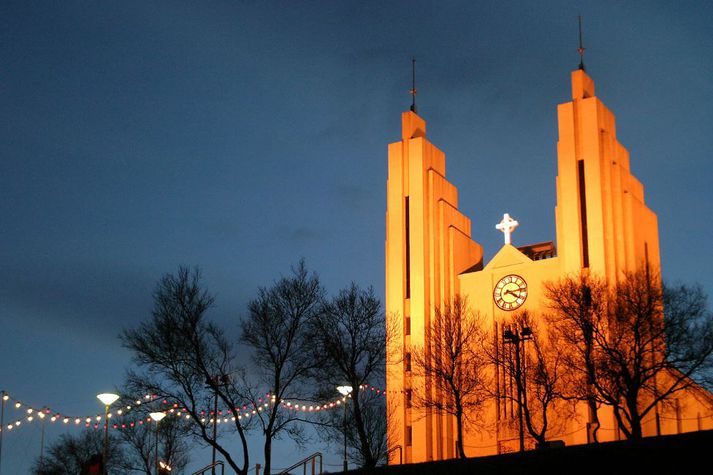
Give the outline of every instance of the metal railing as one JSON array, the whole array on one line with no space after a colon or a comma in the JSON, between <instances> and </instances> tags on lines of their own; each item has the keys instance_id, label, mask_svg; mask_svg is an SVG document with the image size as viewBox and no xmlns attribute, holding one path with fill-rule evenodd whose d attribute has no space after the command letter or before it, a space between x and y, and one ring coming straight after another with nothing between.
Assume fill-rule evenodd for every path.
<instances>
[{"instance_id":1,"label":"metal railing","mask_svg":"<svg viewBox=\"0 0 713 475\"><path fill-rule=\"evenodd\" d=\"M208 471L217 467L220 467L221 471L221 475L224 475L224 465L223 461L216 461L216 462L209 465L193 473L192 475L202 475L206 473Z\"/></svg>"},{"instance_id":2,"label":"metal railing","mask_svg":"<svg viewBox=\"0 0 713 475\"><path fill-rule=\"evenodd\" d=\"M319 475L323 473L322 452L317 452L296 463L292 466L278 473L278 475L288 474L292 470L300 466L303 466L303 475L307 475L307 463L311 461L311 475ZM315 471L316 465L316 459L319 459L319 471L317 472Z\"/></svg>"}]
</instances>

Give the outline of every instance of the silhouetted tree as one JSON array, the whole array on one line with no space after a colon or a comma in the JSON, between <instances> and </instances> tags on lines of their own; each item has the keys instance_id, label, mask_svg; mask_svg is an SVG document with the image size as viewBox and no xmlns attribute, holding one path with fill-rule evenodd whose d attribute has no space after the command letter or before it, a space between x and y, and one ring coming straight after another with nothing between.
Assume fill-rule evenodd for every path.
<instances>
[{"instance_id":1,"label":"silhouetted tree","mask_svg":"<svg viewBox=\"0 0 713 475\"><path fill-rule=\"evenodd\" d=\"M303 260L292 271L292 276L281 278L269 288L259 288L257 297L248 304L248 316L242 321L241 341L252 349L252 357L259 381L270 389L270 401L262 400L267 395L252 391L253 404L260 408L255 417L264 433L264 474L269 475L271 468L272 440L284 432L299 441L302 433L302 426L291 424L298 419L294 413L281 409L279 402L285 399L304 399L306 394L305 383L316 366L307 332L309 323L319 311L323 291L316 274L309 274Z\"/></svg>"},{"instance_id":2,"label":"silhouetted tree","mask_svg":"<svg viewBox=\"0 0 713 475\"><path fill-rule=\"evenodd\" d=\"M628 439L642 438L642 419L678 392L690 387L711 368L713 351L713 317L707 308L705 296L700 289L683 286L664 288L657 273L644 267L636 272L627 273L607 292L591 293L591 306L598 308L597 317L587 322L591 336L593 376L591 382L598 400L612 407L619 428ZM584 278L564 280L565 287L584 287ZM572 342L576 351L582 352L587 343L581 340Z\"/></svg>"},{"instance_id":3,"label":"silhouetted tree","mask_svg":"<svg viewBox=\"0 0 713 475\"><path fill-rule=\"evenodd\" d=\"M156 465L156 431L158 427L159 459L171 465L171 474L182 474L189 461L189 452L191 448L188 439L192 434L191 422L183 418L183 417L165 417L158 426L154 424L136 424L132 427L122 428L119 432L119 436L125 448L125 458L118 464L130 473L143 473L147 475L154 473ZM143 416L144 420L148 418L148 411L141 407L135 407L131 414Z\"/></svg>"},{"instance_id":4,"label":"silhouetted tree","mask_svg":"<svg viewBox=\"0 0 713 475\"><path fill-rule=\"evenodd\" d=\"M697 358L691 358L692 355L704 355L709 349L711 334L711 312L708 306L707 296L699 284L689 285L681 284L663 285L663 301L666 330L666 342L669 353L668 359L674 362L678 369L689 375L691 380L713 392L713 362L711 357L705 358L701 361Z\"/></svg>"},{"instance_id":5,"label":"silhouetted tree","mask_svg":"<svg viewBox=\"0 0 713 475\"><path fill-rule=\"evenodd\" d=\"M664 290L658 275L644 269L625 275L614 287L610 299L610 310L606 325L595 329L595 343L602 351L597 366L597 387L600 394L613 408L619 427L627 438L638 439L642 437L642 419L674 394L695 384L693 379L701 370L710 368L713 351L713 318L707 310L702 292L693 292L685 286Z\"/></svg>"},{"instance_id":6,"label":"silhouetted tree","mask_svg":"<svg viewBox=\"0 0 713 475\"><path fill-rule=\"evenodd\" d=\"M538 447L547 447L547 432L574 415L574 405L565 401L565 392L567 388L564 377L566 369L563 355L553 339L543 331L531 314L525 311L514 315L510 327L520 333L525 327L531 331L531 337L527 340L516 343L521 345L521 367L519 373L515 359L516 352L509 351L510 346L501 341L496 341L497 351L489 348L488 352L496 365L504 370L504 374L508 375L515 388L522 396L520 402L513 393L501 388L497 396L505 399L514 404L522 404L524 428L537 443Z\"/></svg>"},{"instance_id":7,"label":"silhouetted tree","mask_svg":"<svg viewBox=\"0 0 713 475\"><path fill-rule=\"evenodd\" d=\"M235 472L242 475L247 473L249 458L246 435L250 418L243 417L237 408L242 406L247 397L244 388L243 369L237 365L233 346L227 339L220 328L208 321L205 314L213 304L213 297L201 287L199 271L181 267L176 274L166 274L159 282L154 293L154 307L151 320L143 323L137 328L124 331L121 338L125 347L133 351L133 361L139 366L139 371L129 371L126 388L134 394L150 394L173 401L185 409L192 422L193 435L201 439L220 453ZM239 436L242 459L241 466L225 444L213 435L213 421L216 415L205 419L202 409L213 408L215 396L230 414L232 428Z\"/></svg>"},{"instance_id":8,"label":"silhouetted tree","mask_svg":"<svg viewBox=\"0 0 713 475\"><path fill-rule=\"evenodd\" d=\"M436 307L435 318L429 329L431 345L426 347L411 347L412 368L415 375L424 377L430 384L432 390L416 391L412 395L414 407L424 409L430 409L440 413L454 415L457 427L457 457L466 458L463 443L464 424L474 422L487 397L488 378L486 369L489 363L483 344L486 334L480 317L470 310L465 299L457 295L452 302L446 302L442 307Z\"/></svg>"},{"instance_id":9,"label":"silhouetted tree","mask_svg":"<svg viewBox=\"0 0 713 475\"><path fill-rule=\"evenodd\" d=\"M589 435L594 443L598 441L598 432L600 425L598 417L598 405L606 401L600 400L596 387L595 332L606 318L608 298L608 290L606 284L602 279L584 273L579 276L563 278L558 281L545 284L545 293L551 312L546 317L552 333L552 338L560 346L562 361L567 369L568 388L567 393L568 397L586 402L590 420Z\"/></svg>"},{"instance_id":10,"label":"silhouetted tree","mask_svg":"<svg viewBox=\"0 0 713 475\"><path fill-rule=\"evenodd\" d=\"M91 467L101 470L104 445L104 431L92 430L83 430L79 435L65 434L61 435L58 440L47 448L47 452L42 459L36 459L32 471L32 475L82 475L89 474ZM106 467L112 473L130 473L123 469L123 465L126 460L126 452L122 449L120 440L112 435L109 439Z\"/></svg>"},{"instance_id":11,"label":"silhouetted tree","mask_svg":"<svg viewBox=\"0 0 713 475\"><path fill-rule=\"evenodd\" d=\"M347 435L352 460L361 466L372 467L385 458L387 448L386 439L386 404L383 396L366 385L383 385L385 374L386 344L386 320L380 301L374 294L373 289L363 290L353 283L349 287L340 291L338 295L323 304L310 325L310 334L312 341L313 358L319 362L319 370L314 379L319 390L315 397L319 399L333 398L339 385L350 385L353 389L348 406ZM320 431L329 441L341 443L344 437L343 416L339 410L323 414L324 425L320 425Z\"/></svg>"}]
</instances>

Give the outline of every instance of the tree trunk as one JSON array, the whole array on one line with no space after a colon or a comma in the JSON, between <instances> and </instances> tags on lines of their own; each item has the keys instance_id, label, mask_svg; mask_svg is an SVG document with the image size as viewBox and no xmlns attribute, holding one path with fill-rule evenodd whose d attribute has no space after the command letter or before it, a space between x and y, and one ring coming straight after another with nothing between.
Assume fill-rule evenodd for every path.
<instances>
[{"instance_id":1,"label":"tree trunk","mask_svg":"<svg viewBox=\"0 0 713 475\"><path fill-rule=\"evenodd\" d=\"M526 427L528 432L535 440L538 448L546 448L546 433L548 424L547 420L546 411L547 413L546 406L543 405L543 421L541 431L537 431L534 426L529 408L527 404L524 404L523 409Z\"/></svg>"},{"instance_id":2,"label":"tree trunk","mask_svg":"<svg viewBox=\"0 0 713 475\"><path fill-rule=\"evenodd\" d=\"M600 427L600 423L598 417L598 412L596 399L594 395L594 387L596 375L596 371L592 355L593 351L593 341L592 330L587 328L584 334L585 340L585 359L587 378L587 404L589 412L590 423L592 428L591 433L593 443L598 443L598 431Z\"/></svg>"},{"instance_id":3,"label":"tree trunk","mask_svg":"<svg viewBox=\"0 0 713 475\"><path fill-rule=\"evenodd\" d=\"M266 434L264 448L264 462L265 462L263 474L266 475L270 475L271 465L271 446L272 438L270 434Z\"/></svg>"},{"instance_id":4,"label":"tree trunk","mask_svg":"<svg viewBox=\"0 0 713 475\"><path fill-rule=\"evenodd\" d=\"M631 428L630 440L639 440L643 437L642 432L642 422L638 410L637 397L627 399L627 406L630 417L629 417Z\"/></svg>"},{"instance_id":5,"label":"tree trunk","mask_svg":"<svg viewBox=\"0 0 713 475\"><path fill-rule=\"evenodd\" d=\"M597 404L594 396L591 395L587 397L587 403L589 411L591 429L592 443L598 443L598 433L600 426L598 417Z\"/></svg>"},{"instance_id":6,"label":"tree trunk","mask_svg":"<svg viewBox=\"0 0 713 475\"><path fill-rule=\"evenodd\" d=\"M458 436L457 445L457 457L465 460L466 456L464 451L463 436L463 425L462 423L463 413L462 409L457 409L456 413L457 431L457 438Z\"/></svg>"},{"instance_id":7,"label":"tree trunk","mask_svg":"<svg viewBox=\"0 0 713 475\"><path fill-rule=\"evenodd\" d=\"M621 412L618 406L613 406L613 410L619 429L623 432L625 437L627 440L631 438L631 431L626 425L622 417Z\"/></svg>"},{"instance_id":8,"label":"tree trunk","mask_svg":"<svg viewBox=\"0 0 713 475\"><path fill-rule=\"evenodd\" d=\"M222 447L216 447L217 450L225 457L226 461L233 470L239 475L247 475L248 459L247 451L244 448L244 466L242 469L238 467L236 462L231 456L229 452L225 451Z\"/></svg>"},{"instance_id":9,"label":"tree trunk","mask_svg":"<svg viewBox=\"0 0 713 475\"><path fill-rule=\"evenodd\" d=\"M353 401L353 407L355 422L360 442L360 451L364 460L366 467L375 467L377 462L372 453L368 437L365 431L361 409L359 402L359 385L353 385L355 389L353 394L355 394L352 399Z\"/></svg>"}]
</instances>

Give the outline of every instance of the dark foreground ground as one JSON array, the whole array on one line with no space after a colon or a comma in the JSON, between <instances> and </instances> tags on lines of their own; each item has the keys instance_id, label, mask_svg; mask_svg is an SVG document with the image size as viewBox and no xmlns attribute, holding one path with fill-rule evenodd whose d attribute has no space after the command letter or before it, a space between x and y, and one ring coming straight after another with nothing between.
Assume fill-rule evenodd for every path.
<instances>
[{"instance_id":1,"label":"dark foreground ground","mask_svg":"<svg viewBox=\"0 0 713 475\"><path fill-rule=\"evenodd\" d=\"M636 474L713 474L713 430L671 436L650 437L638 442L611 442L581 446L565 447L496 456L470 458L466 460L453 460L396 466L382 467L370 470L357 470L349 473L363 475L401 475L405 474L424 475L463 475L467 474L484 475L547 474L596 474L603 475Z\"/></svg>"}]
</instances>

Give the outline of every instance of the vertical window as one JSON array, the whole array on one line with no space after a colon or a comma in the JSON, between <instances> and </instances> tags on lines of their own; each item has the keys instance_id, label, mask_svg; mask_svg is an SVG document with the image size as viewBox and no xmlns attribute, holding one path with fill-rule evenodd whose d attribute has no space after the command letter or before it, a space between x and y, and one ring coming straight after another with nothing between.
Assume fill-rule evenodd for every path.
<instances>
[{"instance_id":1,"label":"vertical window","mask_svg":"<svg viewBox=\"0 0 713 475\"><path fill-rule=\"evenodd\" d=\"M407 389L405 392L405 407L407 408L411 408L412 406L412 391L411 389Z\"/></svg>"},{"instance_id":2,"label":"vertical window","mask_svg":"<svg viewBox=\"0 0 713 475\"><path fill-rule=\"evenodd\" d=\"M587 219L586 192L584 166L584 160L578 160L579 199L581 227L582 259L582 264L583 268L588 268L589 266L588 238Z\"/></svg>"},{"instance_id":3,"label":"vertical window","mask_svg":"<svg viewBox=\"0 0 713 475\"><path fill-rule=\"evenodd\" d=\"M406 353L404 357L404 361L405 371L410 372L411 370L411 355L410 353Z\"/></svg>"},{"instance_id":4,"label":"vertical window","mask_svg":"<svg viewBox=\"0 0 713 475\"><path fill-rule=\"evenodd\" d=\"M405 319L404 330L404 334L406 335L410 335L411 325L411 321L410 317L406 317Z\"/></svg>"},{"instance_id":5,"label":"vertical window","mask_svg":"<svg viewBox=\"0 0 713 475\"><path fill-rule=\"evenodd\" d=\"M411 446L412 444L412 428L409 424L409 426L406 426L405 439L405 445L407 446Z\"/></svg>"},{"instance_id":6,"label":"vertical window","mask_svg":"<svg viewBox=\"0 0 713 475\"><path fill-rule=\"evenodd\" d=\"M406 252L405 261L405 298L410 298L410 207L409 198L407 195L405 198L404 210L405 208L405 254Z\"/></svg>"}]
</instances>

